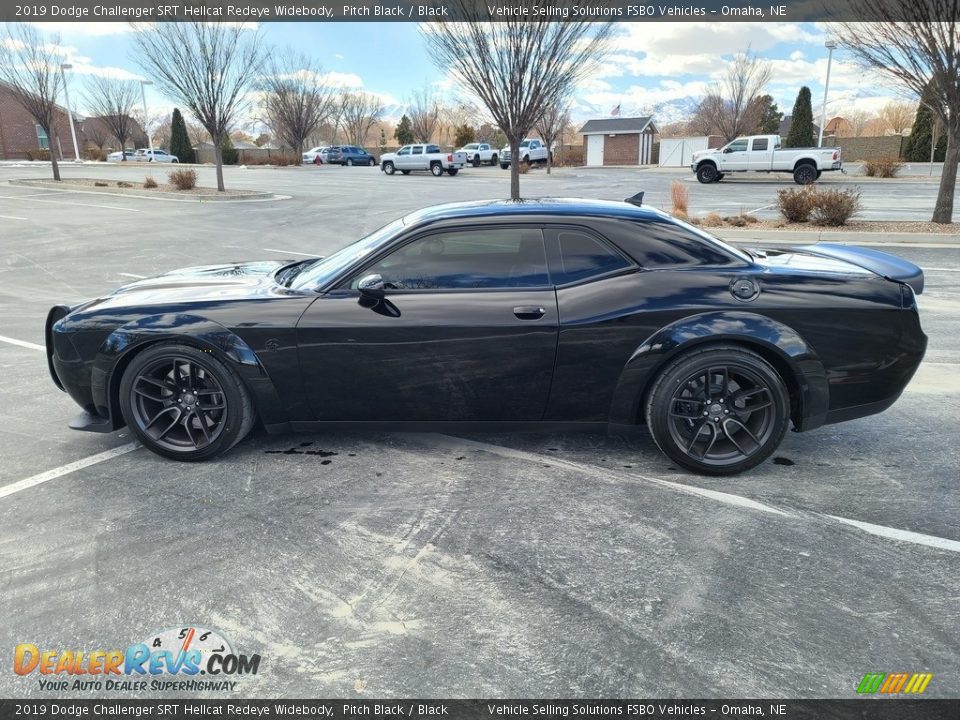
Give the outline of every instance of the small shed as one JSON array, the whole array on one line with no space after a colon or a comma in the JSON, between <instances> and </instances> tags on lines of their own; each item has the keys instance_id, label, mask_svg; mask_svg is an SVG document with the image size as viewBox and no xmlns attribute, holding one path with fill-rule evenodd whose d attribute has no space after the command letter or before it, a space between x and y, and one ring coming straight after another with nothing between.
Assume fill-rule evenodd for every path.
<instances>
[{"instance_id":1,"label":"small shed","mask_svg":"<svg viewBox=\"0 0 960 720\"><path fill-rule=\"evenodd\" d=\"M651 163L654 137L658 132L652 118L648 116L640 117L597 119L589 120L578 132L584 136L585 158L587 167L645 165Z\"/></svg>"},{"instance_id":2,"label":"small shed","mask_svg":"<svg viewBox=\"0 0 960 720\"><path fill-rule=\"evenodd\" d=\"M688 167L692 160L693 152L717 148L724 144L722 136L695 136L697 137L661 138L660 143L659 159L658 163L660 167Z\"/></svg>"}]
</instances>

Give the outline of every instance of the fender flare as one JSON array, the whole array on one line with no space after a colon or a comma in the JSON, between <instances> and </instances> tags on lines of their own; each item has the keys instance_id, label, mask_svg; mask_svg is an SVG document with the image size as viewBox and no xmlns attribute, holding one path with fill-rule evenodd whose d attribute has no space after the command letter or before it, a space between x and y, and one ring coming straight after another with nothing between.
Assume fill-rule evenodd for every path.
<instances>
[{"instance_id":1,"label":"fender flare","mask_svg":"<svg viewBox=\"0 0 960 720\"><path fill-rule=\"evenodd\" d=\"M119 405L119 387L122 371L138 352L153 344L163 341L183 342L216 352L219 358L225 360L240 377L253 396L254 404L265 423L286 422L287 417L274 418L282 404L273 383L256 354L244 340L224 326L201 316L181 313L162 313L139 318L125 324L111 332L102 343L93 362L91 372L91 387L93 402L99 412L109 419L115 430L124 425Z\"/></svg>"},{"instance_id":2,"label":"fender flare","mask_svg":"<svg viewBox=\"0 0 960 720\"><path fill-rule=\"evenodd\" d=\"M812 429L824 424L829 404L829 388L825 369L812 347L795 331L787 326L761 314L738 311L717 311L703 313L683 318L660 329L644 341L634 352L622 370L614 393L609 416L611 424L634 425L643 422L642 408L647 392L661 369L679 355L694 347L710 343L740 344L757 352L775 367L787 384L791 398L791 416L795 429L799 431Z\"/></svg>"}]
</instances>

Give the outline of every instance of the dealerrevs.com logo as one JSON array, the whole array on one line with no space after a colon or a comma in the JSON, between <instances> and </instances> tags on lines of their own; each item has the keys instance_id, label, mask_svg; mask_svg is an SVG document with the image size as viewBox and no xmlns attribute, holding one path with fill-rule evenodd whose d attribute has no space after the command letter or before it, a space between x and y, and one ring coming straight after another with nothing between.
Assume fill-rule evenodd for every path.
<instances>
[{"instance_id":1,"label":"dealerrevs.com logo","mask_svg":"<svg viewBox=\"0 0 960 720\"><path fill-rule=\"evenodd\" d=\"M22 643L15 646L13 669L18 676L36 676L39 689L45 691L170 691L179 692L202 691L233 691L238 683L232 677L257 674L261 659L259 654L246 655L235 652L230 642L218 631L195 626L188 626L163 630L123 650L98 649L86 651L76 650L42 649L36 644Z\"/></svg>"}]
</instances>

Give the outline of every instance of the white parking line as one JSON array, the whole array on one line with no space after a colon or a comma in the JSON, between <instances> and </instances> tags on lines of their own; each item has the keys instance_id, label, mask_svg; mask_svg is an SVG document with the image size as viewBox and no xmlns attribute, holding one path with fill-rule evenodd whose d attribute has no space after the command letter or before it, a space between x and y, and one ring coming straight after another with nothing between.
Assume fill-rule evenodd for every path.
<instances>
[{"instance_id":1,"label":"white parking line","mask_svg":"<svg viewBox=\"0 0 960 720\"><path fill-rule=\"evenodd\" d=\"M4 342L22 347L41 351L45 351L45 347L41 345L0 335L0 342Z\"/></svg>"},{"instance_id":2,"label":"white parking line","mask_svg":"<svg viewBox=\"0 0 960 720\"><path fill-rule=\"evenodd\" d=\"M271 252L275 252L279 253L309 257L320 258L315 254L311 254L293 251L282 250L280 249L264 248L264 251Z\"/></svg>"},{"instance_id":3,"label":"white parking line","mask_svg":"<svg viewBox=\"0 0 960 720\"><path fill-rule=\"evenodd\" d=\"M24 479L0 488L0 498L6 497L76 471L105 461L133 451L140 447L139 443L132 442L94 455Z\"/></svg>"},{"instance_id":4,"label":"white parking line","mask_svg":"<svg viewBox=\"0 0 960 720\"><path fill-rule=\"evenodd\" d=\"M26 222L27 218L16 216L0 215L0 219L17 220L22 220Z\"/></svg>"},{"instance_id":5,"label":"white parking line","mask_svg":"<svg viewBox=\"0 0 960 720\"><path fill-rule=\"evenodd\" d=\"M47 203L85 207L92 207L104 209L116 210L132 212L140 212L139 209L117 206L102 205L96 204L43 199L25 196L0 196L0 199L27 200L33 202Z\"/></svg>"},{"instance_id":6,"label":"white parking line","mask_svg":"<svg viewBox=\"0 0 960 720\"><path fill-rule=\"evenodd\" d=\"M122 276L128 277L136 279L145 279L147 276L136 274L120 272L118 274Z\"/></svg>"},{"instance_id":7,"label":"white parking line","mask_svg":"<svg viewBox=\"0 0 960 720\"><path fill-rule=\"evenodd\" d=\"M921 269L925 270L944 272L960 272L960 269L956 268L950 268L932 267L926 266Z\"/></svg>"},{"instance_id":8,"label":"white parking line","mask_svg":"<svg viewBox=\"0 0 960 720\"><path fill-rule=\"evenodd\" d=\"M505 457L562 467L597 477L603 480L633 478L689 494L701 496L726 504L797 519L806 516L831 520L854 527L874 535L891 539L954 552L960 552L960 542L948 539L817 512L800 514L790 509L779 509L742 496L673 482L658 478L630 473L624 473L551 456L482 442L443 435L430 435L431 440L449 447L472 447Z\"/></svg>"}]
</instances>

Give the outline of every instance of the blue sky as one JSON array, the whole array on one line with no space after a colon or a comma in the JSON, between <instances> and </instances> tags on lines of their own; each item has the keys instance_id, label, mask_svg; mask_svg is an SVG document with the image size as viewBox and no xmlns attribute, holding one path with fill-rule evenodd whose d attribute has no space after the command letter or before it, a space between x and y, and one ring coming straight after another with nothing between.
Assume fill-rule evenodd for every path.
<instances>
[{"instance_id":1,"label":"blue sky","mask_svg":"<svg viewBox=\"0 0 960 720\"><path fill-rule=\"evenodd\" d=\"M575 120L607 115L614 106L622 104L622 115L653 113L661 123L681 119L717 76L722 74L733 53L747 49L773 63L773 81L768 90L788 114L800 87L807 84L812 90L818 116L827 64L826 28L817 24L775 23L685 23L620 23L612 54L577 90L573 102ZM433 66L416 23L300 23L264 23L257 28L271 46L291 47L316 59L335 83L380 95L390 114L400 113L414 92L432 83L452 102L456 83ZM138 77L142 75L134 60L128 25L124 23L42 23L40 29L61 34L63 47L75 66L72 87L82 84L82 74L99 73ZM834 54L828 117L855 109L875 112L891 99L903 97L880 78L868 76L840 52ZM154 90L147 92L151 111L167 111L172 104Z\"/></svg>"}]
</instances>

